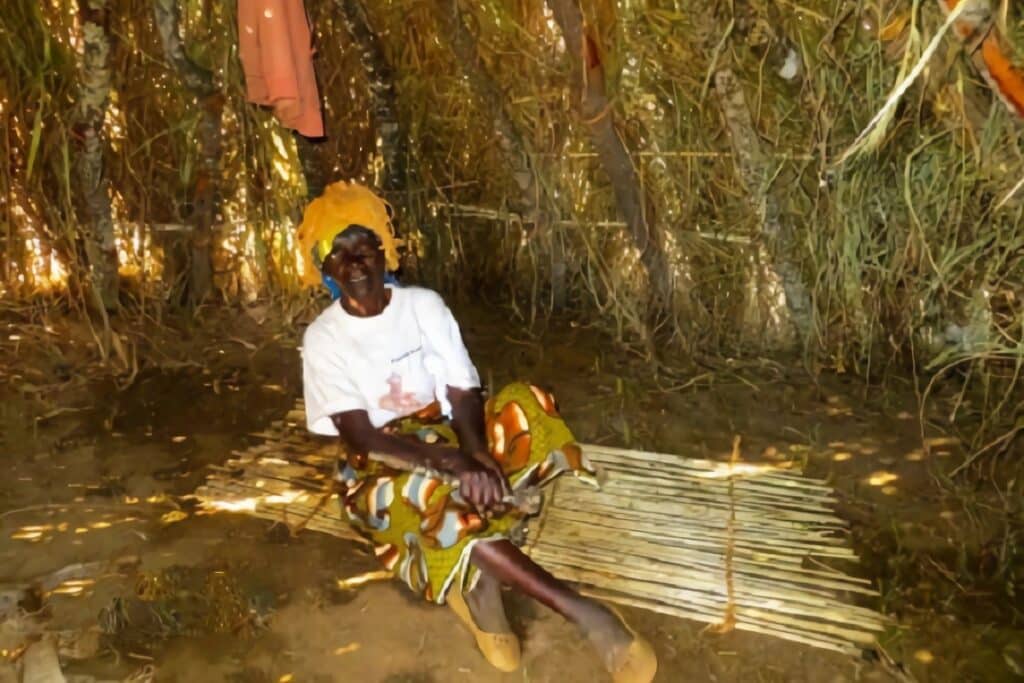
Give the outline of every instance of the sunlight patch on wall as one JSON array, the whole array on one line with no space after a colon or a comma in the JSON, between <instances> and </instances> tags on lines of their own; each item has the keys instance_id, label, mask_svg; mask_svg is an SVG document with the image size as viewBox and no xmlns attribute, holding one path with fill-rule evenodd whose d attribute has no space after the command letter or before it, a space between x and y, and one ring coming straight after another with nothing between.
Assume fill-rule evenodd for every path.
<instances>
[{"instance_id":1,"label":"sunlight patch on wall","mask_svg":"<svg viewBox=\"0 0 1024 683\"><path fill-rule=\"evenodd\" d=\"M51 250L46 248L34 231L28 231L28 236L25 243L28 257L28 263L29 279L25 273L20 273L17 279L20 284L29 285L44 291L51 291L55 289L61 289L66 286L68 274L62 263Z\"/></svg>"},{"instance_id":2,"label":"sunlight patch on wall","mask_svg":"<svg viewBox=\"0 0 1024 683\"><path fill-rule=\"evenodd\" d=\"M290 184L297 181L295 166L291 163L291 156L280 133L280 129L275 128L271 132L271 137L276 153L272 163L273 169L283 181Z\"/></svg>"},{"instance_id":3,"label":"sunlight patch on wall","mask_svg":"<svg viewBox=\"0 0 1024 683\"><path fill-rule=\"evenodd\" d=\"M350 590L365 584L376 581L386 581L391 579L393 575L389 570L373 570L367 572L342 579L337 579L336 584L338 588L343 589Z\"/></svg>"},{"instance_id":4,"label":"sunlight patch on wall","mask_svg":"<svg viewBox=\"0 0 1024 683\"><path fill-rule=\"evenodd\" d=\"M868 484L874 487L883 487L899 479L899 476L894 473L886 471L876 471L869 476L867 480Z\"/></svg>"}]
</instances>

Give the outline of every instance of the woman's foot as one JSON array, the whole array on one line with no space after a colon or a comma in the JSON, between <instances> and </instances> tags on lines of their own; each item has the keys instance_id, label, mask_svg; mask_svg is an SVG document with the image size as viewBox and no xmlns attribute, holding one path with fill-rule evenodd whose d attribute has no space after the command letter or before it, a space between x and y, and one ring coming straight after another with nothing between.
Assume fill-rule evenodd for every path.
<instances>
[{"instance_id":1,"label":"woman's foot","mask_svg":"<svg viewBox=\"0 0 1024 683\"><path fill-rule=\"evenodd\" d=\"M588 604L578 624L584 634L596 650L603 655L613 656L625 650L634 639L633 635L620 618L605 606L595 601L588 600Z\"/></svg>"},{"instance_id":2,"label":"woman's foot","mask_svg":"<svg viewBox=\"0 0 1024 683\"><path fill-rule=\"evenodd\" d=\"M521 649L518 637L510 630L501 601L500 584L481 573L481 578L476 586L469 594L463 595L456 585L450 589L447 599L448 604L473 635L480 651L491 665L504 672L511 672L519 668L521 659Z\"/></svg>"},{"instance_id":3,"label":"woman's foot","mask_svg":"<svg viewBox=\"0 0 1024 683\"><path fill-rule=\"evenodd\" d=\"M581 596L534 562L518 548L506 540L479 543L473 548L471 559L482 574L515 588L557 612L579 627L601 656L615 683L651 683L657 670L657 658L650 644L632 631L616 613L596 601ZM482 593L479 607L480 618L484 619L494 614L485 606Z\"/></svg>"},{"instance_id":4,"label":"woman's foot","mask_svg":"<svg viewBox=\"0 0 1024 683\"><path fill-rule=\"evenodd\" d=\"M601 654L605 667L611 672L614 683L650 683L657 671L657 660L653 649L648 642L631 630L618 613L595 601L589 601L578 624L597 652Z\"/></svg>"}]
</instances>

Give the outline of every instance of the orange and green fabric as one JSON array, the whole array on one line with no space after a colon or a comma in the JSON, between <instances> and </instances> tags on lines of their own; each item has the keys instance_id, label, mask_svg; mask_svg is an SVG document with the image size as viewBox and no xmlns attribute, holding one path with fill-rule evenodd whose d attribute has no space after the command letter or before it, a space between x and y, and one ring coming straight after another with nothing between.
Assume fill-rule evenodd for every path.
<instances>
[{"instance_id":1,"label":"orange and green fabric","mask_svg":"<svg viewBox=\"0 0 1024 683\"><path fill-rule=\"evenodd\" d=\"M511 512L500 517L483 518L460 495L457 489L428 474L403 472L363 458L349 458L339 474L343 512L355 529L372 541L377 559L413 591L429 601L443 604L451 584L460 576L468 591L477 580L476 569L469 562L469 554L476 542L509 538L524 519L521 512ZM553 397L546 391L526 383L509 384L486 403L485 415L488 440L492 455L501 466L514 490L543 486L566 471L596 487L595 473L557 410ZM436 409L394 420L382 429L432 443L457 444L457 435Z\"/></svg>"}]
</instances>

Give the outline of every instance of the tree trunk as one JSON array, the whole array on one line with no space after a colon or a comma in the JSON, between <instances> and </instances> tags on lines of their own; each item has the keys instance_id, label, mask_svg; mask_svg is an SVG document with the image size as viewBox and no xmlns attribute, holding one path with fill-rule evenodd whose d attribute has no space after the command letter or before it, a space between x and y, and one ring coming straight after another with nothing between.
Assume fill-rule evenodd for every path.
<instances>
[{"instance_id":1,"label":"tree trunk","mask_svg":"<svg viewBox=\"0 0 1024 683\"><path fill-rule=\"evenodd\" d=\"M383 162L383 177L377 180L377 184L384 192L385 197L393 204L404 204L403 194L407 186L406 151L405 139L399 120L393 70L378 38L369 23L365 7L361 0L336 0L348 31L359 51L362 64L367 77L373 101L373 115L378 134L378 150Z\"/></svg>"},{"instance_id":2,"label":"tree trunk","mask_svg":"<svg viewBox=\"0 0 1024 683\"><path fill-rule=\"evenodd\" d=\"M3 284L11 291L15 284L14 269L25 261L20 257L20 252L23 248L22 240L15 241L15 227L13 213L14 198L12 188L10 171L0 173L0 181L3 185L0 206L3 212L3 228L5 248L2 255L2 262ZM2 113L2 119L0 125L2 132L4 159L12 159L11 130L11 116L8 106ZM6 92L0 88L0 97L7 99Z\"/></svg>"},{"instance_id":3,"label":"tree trunk","mask_svg":"<svg viewBox=\"0 0 1024 683\"><path fill-rule=\"evenodd\" d=\"M459 0L444 0L436 15L440 31L449 44L465 76L481 101L490 109L499 146L508 164L519 190L518 198L512 202L512 208L522 216L523 222L542 234L546 231L556 210L556 204L547 189L538 182L536 171L532 163L535 151L510 116L506 107L507 98L494 81L481 58L475 37L463 21ZM556 309L565 306L566 268L560 242L553 236L551 281L553 301Z\"/></svg>"},{"instance_id":4,"label":"tree trunk","mask_svg":"<svg viewBox=\"0 0 1024 683\"><path fill-rule=\"evenodd\" d=\"M199 149L197 168L192 183L192 213L189 219L193 226L190 245L190 269L188 287L188 300L193 305L200 304L210 293L213 287L212 248L212 229L215 222L219 203L219 194L217 184L221 146L221 129L224 98L215 85L212 73L193 62L186 54L179 33L180 21L177 0L154 0L154 11L156 23L166 57L182 79L188 91L196 97L200 106L200 116L196 134Z\"/></svg>"},{"instance_id":5,"label":"tree trunk","mask_svg":"<svg viewBox=\"0 0 1024 683\"><path fill-rule=\"evenodd\" d=\"M623 141L615 126L612 106L606 97L604 69L597 45L597 38L586 29L577 0L546 0L562 32L575 76L580 85L579 113L588 130L602 167L610 178L618 210L626 224L648 276L652 300L651 312L656 318L672 314L674 294L674 281L656 224L652 203L641 187L638 175Z\"/></svg>"},{"instance_id":6,"label":"tree trunk","mask_svg":"<svg viewBox=\"0 0 1024 683\"><path fill-rule=\"evenodd\" d=\"M104 173L104 157L105 144L103 129L112 83L110 60L110 39L107 28L108 15L107 0L82 0L79 10L83 40L83 54L80 87L77 106L75 131L79 144L75 163L83 230L83 246L85 251L94 303L105 310L113 310L118 305L118 261L108 181Z\"/></svg>"},{"instance_id":7,"label":"tree trunk","mask_svg":"<svg viewBox=\"0 0 1024 683\"><path fill-rule=\"evenodd\" d=\"M763 154L742 89L730 68L722 68L715 75L715 85L729 132L739 173L748 195L751 208L759 216L762 240L758 242L756 255L753 260L756 272L747 314L748 323L758 326L756 332L772 345L784 347L790 345L795 331L802 342L810 332L811 312L809 296L799 267L788 256L796 248L790 231L781 224L777 202L769 191L768 182L771 170Z\"/></svg>"},{"instance_id":8,"label":"tree trunk","mask_svg":"<svg viewBox=\"0 0 1024 683\"><path fill-rule=\"evenodd\" d=\"M514 208L522 211L525 223L547 222L546 210L553 205L546 192L538 185L531 161L532 150L509 115L504 105L507 99L488 72L479 54L475 37L466 27L462 19L458 0L444 0L436 16L441 33L450 45L457 60L472 88L490 110L500 148L508 163L520 191L520 196Z\"/></svg>"},{"instance_id":9,"label":"tree trunk","mask_svg":"<svg viewBox=\"0 0 1024 683\"><path fill-rule=\"evenodd\" d=\"M322 143L314 142L308 138L296 132L294 135L297 152L307 189L307 201L311 201L322 194L327 184L327 173L323 157L323 148Z\"/></svg>"}]
</instances>

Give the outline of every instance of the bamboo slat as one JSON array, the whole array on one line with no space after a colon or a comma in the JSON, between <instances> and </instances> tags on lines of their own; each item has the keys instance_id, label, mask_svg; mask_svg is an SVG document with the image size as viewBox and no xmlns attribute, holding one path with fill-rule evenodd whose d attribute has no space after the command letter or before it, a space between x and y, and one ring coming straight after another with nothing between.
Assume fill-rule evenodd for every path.
<instances>
[{"instance_id":1,"label":"bamboo slat","mask_svg":"<svg viewBox=\"0 0 1024 683\"><path fill-rule=\"evenodd\" d=\"M839 652L854 653L871 644L885 622L878 612L849 602L878 597L869 580L852 576L833 564L856 562L845 522L834 514L835 493L824 481L807 478L791 467L710 460L585 444L582 450L605 475L600 491L565 476L548 488L542 514L529 521L525 551L557 577L579 584L582 593L606 600L707 623L726 626ZM332 485L337 445L306 434L302 401L286 417L253 436L263 441L234 455L222 466L216 467L196 495L205 509L233 511L366 543L342 518Z\"/></svg>"}]
</instances>

